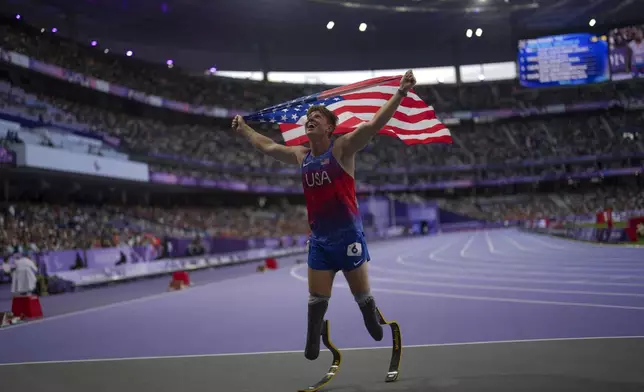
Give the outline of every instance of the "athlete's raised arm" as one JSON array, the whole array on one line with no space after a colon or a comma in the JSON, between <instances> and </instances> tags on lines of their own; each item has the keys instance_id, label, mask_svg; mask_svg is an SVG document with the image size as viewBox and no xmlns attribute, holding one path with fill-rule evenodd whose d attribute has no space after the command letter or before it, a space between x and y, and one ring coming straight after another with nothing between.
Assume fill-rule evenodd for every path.
<instances>
[{"instance_id":1,"label":"athlete's raised arm","mask_svg":"<svg viewBox=\"0 0 644 392\"><path fill-rule=\"evenodd\" d=\"M378 111L370 121L360 126L355 130L338 138L337 143L341 143L342 154L346 156L354 154L363 149L369 142L390 120L398 108L403 99L407 94L416 84L416 80L413 74L412 70L408 70L402 78L398 92L391 97Z\"/></svg>"},{"instance_id":2,"label":"athlete's raised arm","mask_svg":"<svg viewBox=\"0 0 644 392\"><path fill-rule=\"evenodd\" d=\"M247 125L242 116L236 115L232 122L232 128L238 133L244 136L256 148L265 154L270 156L275 159L285 163L294 164L299 164L301 159L306 153L306 149L301 146L284 146L257 132Z\"/></svg>"}]
</instances>

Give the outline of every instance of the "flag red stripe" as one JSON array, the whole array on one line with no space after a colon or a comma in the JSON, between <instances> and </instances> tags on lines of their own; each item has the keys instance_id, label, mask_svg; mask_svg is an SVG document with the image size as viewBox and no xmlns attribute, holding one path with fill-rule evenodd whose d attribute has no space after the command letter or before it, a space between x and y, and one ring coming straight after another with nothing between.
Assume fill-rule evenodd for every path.
<instances>
[{"instance_id":1,"label":"flag red stripe","mask_svg":"<svg viewBox=\"0 0 644 392\"><path fill-rule=\"evenodd\" d=\"M440 124L426 129L418 130L410 130L398 128L399 127L386 126L377 133L379 134L393 136L389 130L393 131L399 135L420 135L436 133L448 128L444 124ZM343 134L353 132L356 126L345 126L343 123L336 128L335 134Z\"/></svg>"},{"instance_id":2,"label":"flag red stripe","mask_svg":"<svg viewBox=\"0 0 644 392\"><path fill-rule=\"evenodd\" d=\"M435 142L451 144L453 143L452 137L447 135L441 135L439 136L435 136L424 139L408 139L402 140L406 145L424 144L435 143ZM288 146L295 146L304 144L308 142L308 138L304 133L303 135L284 142ZM334 133L339 135L349 133L355 129L351 128L338 127ZM391 133L380 131L379 133L384 134L382 135L392 136Z\"/></svg>"},{"instance_id":3,"label":"flag red stripe","mask_svg":"<svg viewBox=\"0 0 644 392\"><path fill-rule=\"evenodd\" d=\"M427 144L432 143L441 143L452 144L453 140L451 136L443 135L442 136L438 136L433 138L428 138L424 140L417 139L413 139L401 140L407 145Z\"/></svg>"},{"instance_id":4,"label":"flag red stripe","mask_svg":"<svg viewBox=\"0 0 644 392\"><path fill-rule=\"evenodd\" d=\"M395 119L406 122L411 123L415 123L424 120L435 120L437 119L434 111L428 111L414 115L408 115L399 111L396 111L393 116ZM374 107L368 106L343 106L332 111L337 115L348 112L351 113L361 113L359 114L370 113L375 114Z\"/></svg>"},{"instance_id":5,"label":"flag red stripe","mask_svg":"<svg viewBox=\"0 0 644 392\"><path fill-rule=\"evenodd\" d=\"M438 132L447 128L444 124L440 124L426 129L420 130L412 130L402 129L397 127L387 126L382 129L387 129L393 130L396 134L401 135L418 135L429 134ZM378 132L383 134L382 130ZM391 134L390 131L386 133Z\"/></svg>"},{"instance_id":6,"label":"flag red stripe","mask_svg":"<svg viewBox=\"0 0 644 392\"><path fill-rule=\"evenodd\" d=\"M331 96L335 96L344 94L353 91L370 87L378 85L386 85L386 83L390 83L398 80L398 84L400 84L400 76L388 76L384 77L380 77L369 79L364 81L351 84L327 90L319 94L319 99L323 99Z\"/></svg>"},{"instance_id":7,"label":"flag red stripe","mask_svg":"<svg viewBox=\"0 0 644 392\"><path fill-rule=\"evenodd\" d=\"M347 101L361 99L378 99L387 101L394 95L382 92L365 92L363 93L356 93L348 94L341 96ZM422 101L416 100L406 97L401 101L401 105L406 107L413 108L424 108L429 106Z\"/></svg>"},{"instance_id":8,"label":"flag red stripe","mask_svg":"<svg viewBox=\"0 0 644 392\"><path fill-rule=\"evenodd\" d=\"M302 126L301 124L287 123L280 123L280 128L282 132L282 133L293 129L298 127Z\"/></svg>"},{"instance_id":9,"label":"flag red stripe","mask_svg":"<svg viewBox=\"0 0 644 392\"><path fill-rule=\"evenodd\" d=\"M337 126L335 134L344 134L353 132L355 128L366 121L354 115L375 114L381 107L380 102L371 102L363 100L371 100L388 101L393 95L393 90L378 88L376 86L398 87L401 76L375 78L322 92L317 97L321 99L341 95L343 99L335 104L330 104L330 108L337 106L333 111L338 116L349 116ZM378 134L397 137L407 145L437 143L435 142L454 143L447 127L437 119L435 111L419 98L415 96L403 98L400 107L393 115L394 122L397 126L388 125L378 132ZM291 146L304 144L309 142L301 124L279 123L281 131L287 145ZM407 114L400 108L411 109L428 109L420 113ZM364 91L368 89L385 91ZM409 129L421 127L427 127L423 129Z\"/></svg>"},{"instance_id":10,"label":"flag red stripe","mask_svg":"<svg viewBox=\"0 0 644 392\"><path fill-rule=\"evenodd\" d=\"M419 135L435 133L448 128L443 124L441 123L428 128L417 130L412 130L390 125L385 126L382 130L377 133L392 136L391 132L385 130L391 130L400 135ZM364 122L365 121L356 117L352 117L339 124L334 133L337 134L342 134L352 132L356 126ZM280 126L282 133L303 126L299 124L281 124Z\"/></svg>"},{"instance_id":11,"label":"flag red stripe","mask_svg":"<svg viewBox=\"0 0 644 392\"><path fill-rule=\"evenodd\" d=\"M400 75L395 79L393 79L386 82L382 83L383 86L390 86L399 87L402 77L402 75Z\"/></svg>"}]
</instances>

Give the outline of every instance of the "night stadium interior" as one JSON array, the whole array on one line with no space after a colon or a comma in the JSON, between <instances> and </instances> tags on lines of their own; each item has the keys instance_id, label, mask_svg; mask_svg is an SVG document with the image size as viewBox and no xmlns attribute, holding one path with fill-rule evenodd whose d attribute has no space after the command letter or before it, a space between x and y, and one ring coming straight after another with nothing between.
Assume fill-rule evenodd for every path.
<instances>
[{"instance_id":1,"label":"night stadium interior","mask_svg":"<svg viewBox=\"0 0 644 392\"><path fill-rule=\"evenodd\" d=\"M338 277L328 315L333 342L344 356L340 372L320 391L641 391L644 383L641 355L644 349L644 22L644 3L630 0L563 1L547 0L355 0L247 0L131 2L44 0L0 0L0 368L0 384L14 389L199 391L206 388L225 391L297 391L315 383L327 370L332 358L326 349L315 362L305 360L307 238L310 232L299 169L265 156L229 128L232 117L361 80L414 70L419 82L414 91L449 129L454 142L406 145L397 137L378 135L356 157L356 188L372 260L369 265L374 293L385 316L401 323L403 350L400 380L384 383L393 344L389 332L381 343L370 340L343 277ZM552 36L581 41L589 37L584 81L531 80L530 49ZM15 259L32 258L38 269L35 297L42 307L43 317L13 319L8 315L23 294L14 290ZM280 144L285 142L278 125L255 123L252 127ZM180 271L188 271L190 282L175 292L172 283ZM266 266L276 258L277 270Z\"/></svg>"}]
</instances>

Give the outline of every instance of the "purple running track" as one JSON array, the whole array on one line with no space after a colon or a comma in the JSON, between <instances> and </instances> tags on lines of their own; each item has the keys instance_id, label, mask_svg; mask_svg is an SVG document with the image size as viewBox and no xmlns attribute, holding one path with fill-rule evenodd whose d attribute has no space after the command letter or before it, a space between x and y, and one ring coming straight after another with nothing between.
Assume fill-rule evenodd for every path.
<instances>
[{"instance_id":1,"label":"purple running track","mask_svg":"<svg viewBox=\"0 0 644 392\"><path fill-rule=\"evenodd\" d=\"M487 341L644 335L644 249L615 246L601 246L524 233L509 229L478 232L463 232L372 244L369 249L373 259L370 264L373 293L385 316L401 323L404 345L436 344ZM0 363L211 354L302 350L305 336L307 301L306 264L295 265L290 258L280 270L262 274L252 273L253 266L208 271L214 282L200 285L181 292L164 293L167 282L146 281L60 296L56 300L69 305L57 305L59 313L39 321L1 330ZM327 317L331 322L332 339L339 348L387 346L391 341L375 342L368 337L360 314L343 277L338 275ZM93 299L83 306L77 303L84 297ZM49 315L48 302L44 301L44 312ZM107 298L118 293L116 302ZM137 295L124 295L134 290Z\"/></svg>"}]
</instances>

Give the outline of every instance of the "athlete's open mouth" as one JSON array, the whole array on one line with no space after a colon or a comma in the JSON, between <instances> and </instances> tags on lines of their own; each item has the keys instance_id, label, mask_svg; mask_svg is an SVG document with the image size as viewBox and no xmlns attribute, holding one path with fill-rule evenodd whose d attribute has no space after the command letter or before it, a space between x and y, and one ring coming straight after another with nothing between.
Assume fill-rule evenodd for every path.
<instances>
[{"instance_id":1,"label":"athlete's open mouth","mask_svg":"<svg viewBox=\"0 0 644 392\"><path fill-rule=\"evenodd\" d=\"M316 123L312 122L308 122L306 125L306 129L309 130L310 130L314 129L317 125Z\"/></svg>"}]
</instances>

